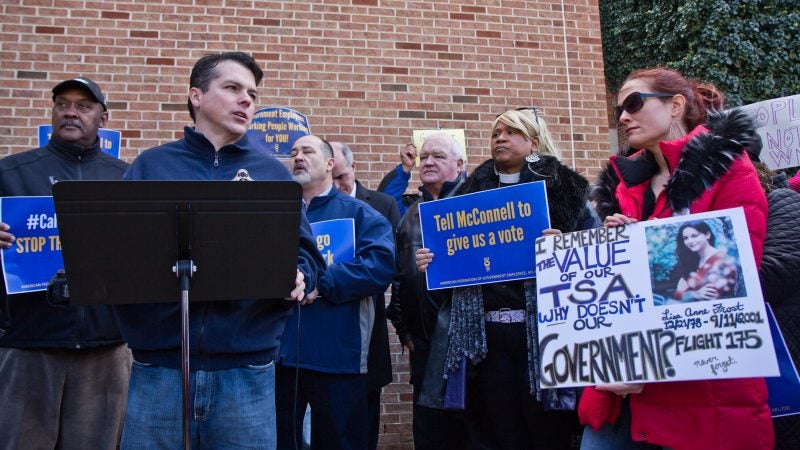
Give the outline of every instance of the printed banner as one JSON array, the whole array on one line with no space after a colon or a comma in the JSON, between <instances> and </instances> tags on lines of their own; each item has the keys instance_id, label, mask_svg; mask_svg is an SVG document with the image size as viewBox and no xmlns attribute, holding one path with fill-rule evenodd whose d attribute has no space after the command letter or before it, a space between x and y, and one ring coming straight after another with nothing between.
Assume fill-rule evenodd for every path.
<instances>
[{"instance_id":1,"label":"printed banner","mask_svg":"<svg viewBox=\"0 0 800 450\"><path fill-rule=\"evenodd\" d=\"M323 221L311 223L312 232L316 240L317 247L328 265L339 263L353 262L355 255L355 235L354 220L350 218Z\"/></svg>"},{"instance_id":2,"label":"printed banner","mask_svg":"<svg viewBox=\"0 0 800 450\"><path fill-rule=\"evenodd\" d=\"M773 417L777 417L800 414L800 378L785 341L772 311L771 305L766 305L769 322L781 376L766 378L768 393L768 401Z\"/></svg>"},{"instance_id":3,"label":"printed banner","mask_svg":"<svg viewBox=\"0 0 800 450\"><path fill-rule=\"evenodd\" d=\"M741 208L642 222L626 226L603 228L541 238L536 242L537 298L542 388L571 387L611 383L632 383L706 379L775 376L779 373L744 214Z\"/></svg>"},{"instance_id":4,"label":"printed banner","mask_svg":"<svg viewBox=\"0 0 800 450\"><path fill-rule=\"evenodd\" d=\"M257 110L253 118L248 133L249 140L257 146L265 150L270 154L280 158L288 158L291 152L291 148L294 142L301 137L312 134L306 116L292 109L284 107L267 107Z\"/></svg>"},{"instance_id":5,"label":"printed banner","mask_svg":"<svg viewBox=\"0 0 800 450\"><path fill-rule=\"evenodd\" d=\"M762 141L762 149L759 157L769 168L774 170L796 166L800 166L800 94L786 97L764 101L744 106L743 109L754 115L756 121L757 131Z\"/></svg>"},{"instance_id":6,"label":"printed banner","mask_svg":"<svg viewBox=\"0 0 800 450\"><path fill-rule=\"evenodd\" d=\"M12 247L1 251L3 272L7 293L14 294L46 290L48 283L58 270L64 268L53 201L49 195L39 197L0 197L0 220L10 226L10 232L15 236L16 240Z\"/></svg>"},{"instance_id":7,"label":"printed banner","mask_svg":"<svg viewBox=\"0 0 800 450\"><path fill-rule=\"evenodd\" d=\"M535 259L532 251L535 241L549 225L548 207L544 182L533 182L434 201L424 202L419 205L423 245L434 253L434 260L427 269L427 285L429 290L490 283L535 277Z\"/></svg>"},{"instance_id":8,"label":"printed banner","mask_svg":"<svg viewBox=\"0 0 800 450\"><path fill-rule=\"evenodd\" d=\"M98 136L100 140L100 147L102 151L119 159L121 140L121 132L115 130L102 128L98 130ZM52 133L52 125L38 125L38 137L39 147L43 147L48 144Z\"/></svg>"}]
</instances>

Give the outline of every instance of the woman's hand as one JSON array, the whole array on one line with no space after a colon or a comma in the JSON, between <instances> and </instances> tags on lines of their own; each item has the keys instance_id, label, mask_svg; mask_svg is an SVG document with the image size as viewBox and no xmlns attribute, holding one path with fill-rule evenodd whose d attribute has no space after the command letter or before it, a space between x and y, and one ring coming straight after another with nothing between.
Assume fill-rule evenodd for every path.
<instances>
[{"instance_id":1,"label":"woman's hand","mask_svg":"<svg viewBox=\"0 0 800 450\"><path fill-rule=\"evenodd\" d=\"M643 383L613 383L609 384L596 385L596 389L600 391L608 391L618 395L624 398L629 394L639 394L643 391L644 385Z\"/></svg>"},{"instance_id":2,"label":"woman's hand","mask_svg":"<svg viewBox=\"0 0 800 450\"><path fill-rule=\"evenodd\" d=\"M603 223L603 227L614 227L621 226L629 224L637 223L638 221L637 219L618 213L614 214L614 215L606 217Z\"/></svg>"},{"instance_id":3,"label":"woman's hand","mask_svg":"<svg viewBox=\"0 0 800 450\"><path fill-rule=\"evenodd\" d=\"M428 248L422 248L416 251L416 264L418 271L423 272L427 269L428 265L432 262L434 255Z\"/></svg>"},{"instance_id":4,"label":"woman's hand","mask_svg":"<svg viewBox=\"0 0 800 450\"><path fill-rule=\"evenodd\" d=\"M719 291L714 287L709 284L707 284L695 291L694 296L696 298L704 300L713 300L719 298Z\"/></svg>"},{"instance_id":5,"label":"woman's hand","mask_svg":"<svg viewBox=\"0 0 800 450\"><path fill-rule=\"evenodd\" d=\"M561 230L552 228L548 228L543 230L542 233L543 236L558 235L562 234Z\"/></svg>"}]
</instances>

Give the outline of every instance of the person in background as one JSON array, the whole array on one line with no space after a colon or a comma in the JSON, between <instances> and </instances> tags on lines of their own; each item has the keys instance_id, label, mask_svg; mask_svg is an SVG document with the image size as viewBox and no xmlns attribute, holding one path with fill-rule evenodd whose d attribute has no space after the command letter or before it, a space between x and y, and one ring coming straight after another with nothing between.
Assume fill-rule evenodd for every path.
<instances>
[{"instance_id":1,"label":"person in background","mask_svg":"<svg viewBox=\"0 0 800 450\"><path fill-rule=\"evenodd\" d=\"M766 228L767 202L755 170L746 151L756 137L753 119L738 109L725 113L708 113L723 110L724 96L712 85L688 80L677 71L661 68L636 70L625 81L617 97L616 119L626 134L631 147L640 150L628 156L612 156L608 167L601 173L591 194L606 228L652 219L738 207L743 207L756 263L760 264ZM694 449L771 449L774 445L774 434L764 378L686 381L664 383L603 385L584 389L579 408L580 421L586 425L582 441L582 449L668 448L673 450Z\"/></svg>"},{"instance_id":2,"label":"person in background","mask_svg":"<svg viewBox=\"0 0 800 450\"><path fill-rule=\"evenodd\" d=\"M394 272L394 245L391 226L387 220L367 204L337 191L333 183L334 154L331 146L317 136L307 135L293 143L291 157L293 179L302 185L309 219L312 223L345 218L353 219L354 255L352 261L334 261L321 276L316 289L309 298L312 302L296 311L289 319L281 346L281 360L277 371L278 449L293 449L301 438L301 424L307 405L311 405L311 449L364 449L368 443L366 387L369 349L375 316L375 293L385 291Z\"/></svg>"},{"instance_id":3,"label":"person in background","mask_svg":"<svg viewBox=\"0 0 800 450\"><path fill-rule=\"evenodd\" d=\"M276 448L275 396L275 359L279 356L280 339L292 307L312 292L325 268L305 214L301 211L296 275L291 292L286 292L286 299L232 299L192 305L189 312L190 346L191 448ZM252 146L245 134L255 111L257 89L264 73L251 56L240 51L205 55L195 63L190 75L187 106L195 127L185 127L183 139L144 151L135 160L125 175L125 180L292 180L291 175L283 164L267 153ZM182 449L181 307L179 302L115 306L123 335L133 352L134 360L121 445L122 449L161 448Z\"/></svg>"},{"instance_id":4,"label":"person in background","mask_svg":"<svg viewBox=\"0 0 800 450\"><path fill-rule=\"evenodd\" d=\"M452 373L465 357L476 365L479 396L484 407L482 424L487 446L494 449L553 449L570 448L577 442L580 429L574 407L574 395L561 397L566 391L540 390L535 374L538 366L537 356L536 279L528 279L457 288L452 291L447 353L444 365L446 372ZM534 108L520 108L502 113L493 121L490 145L492 157L477 167L458 190L457 195L478 192L537 181L545 181L552 232L571 232L579 229L585 217L591 217L587 203L588 182L580 175L560 162L557 151L540 112ZM423 272L435 259L428 248L416 252L416 267ZM600 223L590 220L583 225L593 229ZM546 410L545 405L557 404L560 410Z\"/></svg>"},{"instance_id":5,"label":"person in background","mask_svg":"<svg viewBox=\"0 0 800 450\"><path fill-rule=\"evenodd\" d=\"M371 337L368 355L367 388L368 431L369 435L367 448L373 450L377 448L380 420L380 399L382 388L392 382L392 371L389 342L384 291L375 292L375 323ZM334 185L340 192L363 201L380 213L388 220L394 231L400 219L400 215L394 199L383 193L368 189L356 179L355 174L356 163L353 159L353 152L347 144L339 142L331 142L335 158L335 162L332 173Z\"/></svg>"},{"instance_id":6,"label":"person in background","mask_svg":"<svg viewBox=\"0 0 800 450\"><path fill-rule=\"evenodd\" d=\"M447 300L426 289L425 274L416 270L415 253L422 245L419 211L419 203L450 197L462 182L459 176L464 166L464 150L458 141L446 133L434 133L424 140L420 156L419 177L422 182L420 189L421 194L403 216L397 228L395 237L397 270L394 276L391 299L387 314L397 332L400 342L409 352L411 383L413 387L413 435L415 450L461 449L468 448L470 432L464 412L430 407L419 403L423 382L431 384L440 383L441 377L432 376L426 381L427 362L431 349L431 343L437 318Z\"/></svg>"},{"instance_id":7,"label":"person in background","mask_svg":"<svg viewBox=\"0 0 800 450\"><path fill-rule=\"evenodd\" d=\"M401 215L419 198L419 194L404 194L409 184L412 170L416 164L417 152L416 146L412 142L408 142L400 152L401 163L397 165L395 169L386 174L379 184L378 191L382 192L394 198L397 203ZM466 160L464 155L464 161Z\"/></svg>"},{"instance_id":8,"label":"person in background","mask_svg":"<svg viewBox=\"0 0 800 450\"><path fill-rule=\"evenodd\" d=\"M0 449L35 448L114 449L118 443L125 406L132 356L124 343L110 307L56 305L49 303L46 291L8 295L4 285L0 299L0 422ZM0 196L51 196L53 183L64 180L120 180L129 164L102 152L98 132L108 121L106 99L99 86L85 76L60 82L52 89L53 107L51 113L52 137L44 147L8 156L0 160ZM16 242L13 232L7 224L0 222L0 247L8 249Z\"/></svg>"}]
</instances>

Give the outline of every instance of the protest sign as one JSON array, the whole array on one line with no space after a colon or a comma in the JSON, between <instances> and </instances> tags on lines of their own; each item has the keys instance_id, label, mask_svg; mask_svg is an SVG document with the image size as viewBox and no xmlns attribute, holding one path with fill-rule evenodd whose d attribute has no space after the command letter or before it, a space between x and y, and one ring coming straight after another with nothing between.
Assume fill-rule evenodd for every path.
<instances>
[{"instance_id":1,"label":"protest sign","mask_svg":"<svg viewBox=\"0 0 800 450\"><path fill-rule=\"evenodd\" d=\"M544 182L532 182L439 200L420 203L419 207L423 246L430 249L434 255L434 259L427 269L427 287L431 290L531 278L535 276L535 262L532 250L536 239L549 225L548 207Z\"/></svg>"},{"instance_id":2,"label":"protest sign","mask_svg":"<svg viewBox=\"0 0 800 450\"><path fill-rule=\"evenodd\" d=\"M745 218L741 208L669 218L540 238L536 243L537 297L541 384L543 388L584 386L598 384L773 376L779 373Z\"/></svg>"},{"instance_id":3,"label":"protest sign","mask_svg":"<svg viewBox=\"0 0 800 450\"><path fill-rule=\"evenodd\" d=\"M310 224L318 249L328 265L339 263L352 262L355 257L355 235L354 220L350 218L346 219L339 219L316 222Z\"/></svg>"},{"instance_id":4,"label":"protest sign","mask_svg":"<svg viewBox=\"0 0 800 450\"><path fill-rule=\"evenodd\" d=\"M768 393L768 401L773 417L779 417L800 414L800 377L770 305L766 304L766 309L771 333L780 371L780 376L766 378Z\"/></svg>"},{"instance_id":5,"label":"protest sign","mask_svg":"<svg viewBox=\"0 0 800 450\"><path fill-rule=\"evenodd\" d=\"M39 197L0 197L0 220L10 226L10 232L17 238L12 247L1 251L4 278L7 294L14 294L46 290L48 282L58 270L64 268L53 201L51 196Z\"/></svg>"},{"instance_id":6,"label":"protest sign","mask_svg":"<svg viewBox=\"0 0 800 450\"><path fill-rule=\"evenodd\" d=\"M291 152L291 147L296 140L312 133L306 116L290 108L269 106L258 110L254 115L247 134L251 143L277 157L288 158Z\"/></svg>"},{"instance_id":7,"label":"protest sign","mask_svg":"<svg viewBox=\"0 0 800 450\"><path fill-rule=\"evenodd\" d=\"M121 138L121 132L115 130L100 128L98 131L98 136L100 140L100 149L104 152L119 159L119 157ZM52 135L52 125L38 125L38 143L39 147L43 147L47 145Z\"/></svg>"},{"instance_id":8,"label":"protest sign","mask_svg":"<svg viewBox=\"0 0 800 450\"><path fill-rule=\"evenodd\" d=\"M774 170L796 166L800 166L800 94L791 96L759 102L741 107L742 109L752 114L755 119L758 133L762 141L762 147L760 158L769 168Z\"/></svg>"}]
</instances>

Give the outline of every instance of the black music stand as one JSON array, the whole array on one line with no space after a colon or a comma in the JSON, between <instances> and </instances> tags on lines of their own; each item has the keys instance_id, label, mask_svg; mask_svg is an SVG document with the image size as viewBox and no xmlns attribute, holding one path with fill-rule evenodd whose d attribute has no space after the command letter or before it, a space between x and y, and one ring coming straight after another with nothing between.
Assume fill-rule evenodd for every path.
<instances>
[{"instance_id":1,"label":"black music stand","mask_svg":"<svg viewBox=\"0 0 800 450\"><path fill-rule=\"evenodd\" d=\"M70 290L70 303L79 305L150 303L181 301L182 325L183 427L184 449L189 445L189 291L192 302L256 298L284 298L294 289L298 252L302 187L291 181L254 181L242 182L220 181L63 181L54 185L53 193L63 257Z\"/></svg>"}]
</instances>

